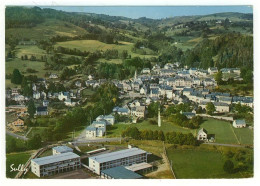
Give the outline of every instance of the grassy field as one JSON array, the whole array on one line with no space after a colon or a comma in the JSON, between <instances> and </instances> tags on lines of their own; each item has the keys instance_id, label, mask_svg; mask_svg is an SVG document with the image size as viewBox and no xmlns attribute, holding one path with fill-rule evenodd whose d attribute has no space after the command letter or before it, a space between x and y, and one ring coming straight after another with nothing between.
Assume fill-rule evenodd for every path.
<instances>
[{"instance_id":1,"label":"grassy field","mask_svg":"<svg viewBox=\"0 0 260 186\"><path fill-rule=\"evenodd\" d=\"M237 136L237 137L241 144L249 145L253 145L253 132L254 134L253 130L252 130L248 128L234 128L234 131Z\"/></svg>"},{"instance_id":2,"label":"grassy field","mask_svg":"<svg viewBox=\"0 0 260 186\"><path fill-rule=\"evenodd\" d=\"M42 157L49 156L53 155L52 150L53 149L49 149L47 150L40 155L39 157Z\"/></svg>"},{"instance_id":3,"label":"grassy field","mask_svg":"<svg viewBox=\"0 0 260 186\"><path fill-rule=\"evenodd\" d=\"M169 148L167 151L168 158L172 161L173 167L173 169L175 173L177 178L181 179L194 178L198 179L199 178L237 178L242 177L240 173L232 174L226 174L223 169L224 162L225 160L222 154L216 150L196 149L177 149Z\"/></svg>"},{"instance_id":4,"label":"grassy field","mask_svg":"<svg viewBox=\"0 0 260 186\"><path fill-rule=\"evenodd\" d=\"M7 134L6 135L6 145L8 145L11 140L14 139L16 142L17 149L25 149L26 147L25 141L21 139L18 139L14 137Z\"/></svg>"},{"instance_id":5,"label":"grassy field","mask_svg":"<svg viewBox=\"0 0 260 186\"><path fill-rule=\"evenodd\" d=\"M22 56L26 55L25 54L30 57L32 55L36 56L37 57L44 55L48 55L45 50L39 48L35 45L23 46L25 45L18 45L16 48L16 54L18 55L16 55L19 59Z\"/></svg>"},{"instance_id":6,"label":"grassy field","mask_svg":"<svg viewBox=\"0 0 260 186\"><path fill-rule=\"evenodd\" d=\"M94 146L80 145L82 146L78 146L81 151L82 152L86 152L101 148L102 147Z\"/></svg>"},{"instance_id":7,"label":"grassy field","mask_svg":"<svg viewBox=\"0 0 260 186\"><path fill-rule=\"evenodd\" d=\"M131 48L132 48L134 44L133 43L120 41L118 45L114 44L108 44L95 40L72 40L74 41L58 42L55 46L55 47L62 46L62 47L74 49L74 48L78 49L82 51L86 51L93 52L97 50L100 50L105 51L109 49L111 50L114 49L119 51L120 54L123 50L127 50L129 54L131 54L132 57L138 56L143 57L148 57L146 58L153 57L155 56L151 55L142 55L134 53L131 52Z\"/></svg>"},{"instance_id":8,"label":"grassy field","mask_svg":"<svg viewBox=\"0 0 260 186\"><path fill-rule=\"evenodd\" d=\"M14 178L17 173L16 171L14 172L15 171L10 172L11 170L10 166L14 163L13 168L17 168L19 165L20 164L25 164L30 157L32 152L34 151L28 151L26 152L12 153L6 154L6 176L9 178Z\"/></svg>"},{"instance_id":9,"label":"grassy field","mask_svg":"<svg viewBox=\"0 0 260 186\"><path fill-rule=\"evenodd\" d=\"M7 74L11 74L15 68L20 70L19 71L24 75L36 75L43 78L46 72L53 72L57 73L57 71L44 70L44 62L33 61L25 60L27 61L16 58L14 59L9 61L5 63L6 73ZM30 68L35 70L39 72L36 73L27 73L26 70L28 68ZM7 81L6 83L8 83Z\"/></svg>"},{"instance_id":10,"label":"grassy field","mask_svg":"<svg viewBox=\"0 0 260 186\"><path fill-rule=\"evenodd\" d=\"M234 144L238 144L238 142L236 139L231 127L232 127L230 123L229 122L212 119L207 119L201 124L200 128L205 128L208 132L208 134L215 134L215 138L217 143L223 143Z\"/></svg>"},{"instance_id":11,"label":"grassy field","mask_svg":"<svg viewBox=\"0 0 260 186\"><path fill-rule=\"evenodd\" d=\"M129 127L136 127L140 130L161 130L166 133L172 131L186 133L191 133L195 136L196 136L199 129L191 129L183 128L168 121L164 120L162 120L162 126L160 127L156 126L158 125L153 125L147 120L143 121L143 122L135 124L126 124L120 123L113 125L115 126L108 127L107 132L107 136L110 137L119 137L123 130L127 129ZM215 134L215 138L217 143L235 144L239 143L236 138L234 133L233 133L231 124L229 122L217 120L215 119L204 119L203 123L201 124L200 129L205 128L208 132L208 134ZM252 144L253 138L253 131L251 131L247 128L246 128L235 130L235 132L239 140L240 140L241 137L241 143L244 144Z\"/></svg>"},{"instance_id":12,"label":"grassy field","mask_svg":"<svg viewBox=\"0 0 260 186\"><path fill-rule=\"evenodd\" d=\"M44 22L40 24L39 24L32 28L11 28L6 30L6 36L8 37L15 36L18 38L28 38L32 40L43 40L52 37L56 35L67 36L73 36L86 34L87 32L86 30L68 22L64 22L59 20L52 19L48 19Z\"/></svg>"},{"instance_id":13,"label":"grassy field","mask_svg":"<svg viewBox=\"0 0 260 186\"><path fill-rule=\"evenodd\" d=\"M101 58L96 61L99 63L107 63L120 64L122 63L122 59L112 59L108 60L103 58Z\"/></svg>"},{"instance_id":14,"label":"grassy field","mask_svg":"<svg viewBox=\"0 0 260 186\"><path fill-rule=\"evenodd\" d=\"M121 132L129 127L136 127L140 130L161 130L166 133L167 132L172 131L186 133L192 132L191 133L195 134L195 130L182 128L182 127L173 124L173 123L163 120L162 121L162 126L160 127L157 126L159 125L153 125L147 120L143 121L143 122L135 124L122 124L124 123L115 124L115 125L108 128L107 136L110 137L120 136Z\"/></svg>"},{"instance_id":15,"label":"grassy field","mask_svg":"<svg viewBox=\"0 0 260 186\"><path fill-rule=\"evenodd\" d=\"M85 50L91 52L93 52L97 50L102 50L104 51L108 49L115 49L120 51L120 52L124 50L130 50L133 45L133 43L125 42L120 42L120 44L119 45L113 44L108 44L95 40L72 40L74 41L58 42L57 43L55 46L56 47L60 46L73 49L74 48L84 51Z\"/></svg>"},{"instance_id":16,"label":"grassy field","mask_svg":"<svg viewBox=\"0 0 260 186\"><path fill-rule=\"evenodd\" d=\"M37 134L42 135L44 131L47 127L32 127L32 129L30 133L29 133L27 137L30 138Z\"/></svg>"},{"instance_id":17,"label":"grassy field","mask_svg":"<svg viewBox=\"0 0 260 186\"><path fill-rule=\"evenodd\" d=\"M249 88L248 89L248 85L246 84L237 84L233 85L221 85L218 87L222 89L226 91L224 92L229 92L233 95L251 96L253 96L253 87Z\"/></svg>"},{"instance_id":18,"label":"grassy field","mask_svg":"<svg viewBox=\"0 0 260 186\"><path fill-rule=\"evenodd\" d=\"M11 80L9 79L5 79L5 87L8 88L19 88L22 86L18 85L11 83Z\"/></svg>"},{"instance_id":19,"label":"grassy field","mask_svg":"<svg viewBox=\"0 0 260 186\"><path fill-rule=\"evenodd\" d=\"M88 88L87 88L83 90L82 91L82 96L84 97L91 96L96 92Z\"/></svg>"}]
</instances>

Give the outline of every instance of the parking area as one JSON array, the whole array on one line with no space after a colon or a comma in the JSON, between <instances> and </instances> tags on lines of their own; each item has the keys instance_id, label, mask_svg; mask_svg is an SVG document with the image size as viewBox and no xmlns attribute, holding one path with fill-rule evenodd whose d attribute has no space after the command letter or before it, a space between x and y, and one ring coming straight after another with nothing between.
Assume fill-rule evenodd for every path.
<instances>
[{"instance_id":1,"label":"parking area","mask_svg":"<svg viewBox=\"0 0 260 186\"><path fill-rule=\"evenodd\" d=\"M83 171L83 167L82 169L80 169L73 171L62 173L52 176L48 177L48 179L96 179L97 177L98 176L94 176L90 173L88 173L88 170L87 172L85 168Z\"/></svg>"}]
</instances>

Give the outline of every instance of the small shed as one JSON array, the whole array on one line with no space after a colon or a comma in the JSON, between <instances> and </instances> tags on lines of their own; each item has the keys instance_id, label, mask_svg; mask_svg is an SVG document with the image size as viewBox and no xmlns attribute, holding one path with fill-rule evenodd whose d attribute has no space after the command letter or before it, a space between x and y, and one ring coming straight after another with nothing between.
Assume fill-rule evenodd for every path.
<instances>
[{"instance_id":1,"label":"small shed","mask_svg":"<svg viewBox=\"0 0 260 186\"><path fill-rule=\"evenodd\" d=\"M73 149L69 147L64 145L65 146L57 146L52 148L53 152L53 155L60 154L68 152L73 152Z\"/></svg>"}]
</instances>

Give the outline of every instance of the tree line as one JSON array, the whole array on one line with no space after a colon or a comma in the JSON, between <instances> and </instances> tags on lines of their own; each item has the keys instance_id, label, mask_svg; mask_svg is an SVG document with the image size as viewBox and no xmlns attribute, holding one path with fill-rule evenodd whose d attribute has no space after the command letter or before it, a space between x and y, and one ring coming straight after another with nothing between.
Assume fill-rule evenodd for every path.
<instances>
[{"instance_id":1,"label":"tree line","mask_svg":"<svg viewBox=\"0 0 260 186\"><path fill-rule=\"evenodd\" d=\"M141 131L136 127L130 127L121 132L122 137L129 137L133 139L140 140L157 140L164 141L171 144L188 145L198 145L198 143L196 139L191 133L185 134L178 132L170 132L164 133L164 132L160 130L158 131L159 130L152 131L154 130L141 130Z\"/></svg>"}]
</instances>

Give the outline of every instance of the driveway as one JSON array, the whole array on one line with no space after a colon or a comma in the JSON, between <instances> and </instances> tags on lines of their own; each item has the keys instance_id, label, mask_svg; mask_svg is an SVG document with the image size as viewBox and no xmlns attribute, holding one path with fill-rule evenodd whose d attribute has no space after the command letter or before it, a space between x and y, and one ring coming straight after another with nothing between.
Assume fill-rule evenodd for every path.
<instances>
[{"instance_id":1,"label":"driveway","mask_svg":"<svg viewBox=\"0 0 260 186\"><path fill-rule=\"evenodd\" d=\"M24 140L28 140L28 138L24 136L19 135L11 132L7 130L6 129L6 134L7 134L16 138Z\"/></svg>"}]
</instances>

